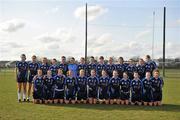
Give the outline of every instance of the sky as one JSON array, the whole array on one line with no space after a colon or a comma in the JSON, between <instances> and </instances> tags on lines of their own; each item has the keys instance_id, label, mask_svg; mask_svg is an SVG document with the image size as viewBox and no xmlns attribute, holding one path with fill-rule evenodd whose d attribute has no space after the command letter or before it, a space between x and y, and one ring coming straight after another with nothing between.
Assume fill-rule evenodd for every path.
<instances>
[{"instance_id":1,"label":"sky","mask_svg":"<svg viewBox=\"0 0 180 120\"><path fill-rule=\"evenodd\" d=\"M163 25L163 7L166 6L166 12L167 10L166 19L166 58L173 58L180 57L180 12L180 0L0 0L0 60L19 60L20 54L25 53L29 61L34 54L40 57L55 58L60 59L61 55L69 56L73 56L78 59L82 56L84 56L85 34L85 4L88 3L88 56L102 56L108 57L113 56L117 57L122 56L126 59L136 56L144 57L146 54L153 55L153 58L158 58L162 57ZM152 46L154 46L153 52L152 51ZM153 11L156 14L153 16Z\"/></svg>"}]
</instances>

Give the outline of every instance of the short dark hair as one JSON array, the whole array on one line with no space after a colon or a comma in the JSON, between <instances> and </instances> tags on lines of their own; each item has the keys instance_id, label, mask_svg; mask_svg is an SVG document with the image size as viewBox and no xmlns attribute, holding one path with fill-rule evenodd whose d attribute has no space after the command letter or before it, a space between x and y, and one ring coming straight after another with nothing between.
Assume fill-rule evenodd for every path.
<instances>
[{"instance_id":1,"label":"short dark hair","mask_svg":"<svg viewBox=\"0 0 180 120\"><path fill-rule=\"evenodd\" d=\"M71 59L75 60L75 58L73 56Z\"/></svg>"},{"instance_id":2,"label":"short dark hair","mask_svg":"<svg viewBox=\"0 0 180 120\"><path fill-rule=\"evenodd\" d=\"M124 61L123 57L120 57L118 58Z\"/></svg>"},{"instance_id":3,"label":"short dark hair","mask_svg":"<svg viewBox=\"0 0 180 120\"><path fill-rule=\"evenodd\" d=\"M104 59L104 57L102 56L100 56L99 59Z\"/></svg>"},{"instance_id":4,"label":"short dark hair","mask_svg":"<svg viewBox=\"0 0 180 120\"><path fill-rule=\"evenodd\" d=\"M141 58L138 59L143 61L145 61Z\"/></svg>"},{"instance_id":5,"label":"short dark hair","mask_svg":"<svg viewBox=\"0 0 180 120\"><path fill-rule=\"evenodd\" d=\"M94 56L89 57L93 59L94 59Z\"/></svg>"},{"instance_id":6,"label":"short dark hair","mask_svg":"<svg viewBox=\"0 0 180 120\"><path fill-rule=\"evenodd\" d=\"M129 74L126 72L123 72L123 75L125 73L127 75Z\"/></svg>"},{"instance_id":7,"label":"short dark hair","mask_svg":"<svg viewBox=\"0 0 180 120\"><path fill-rule=\"evenodd\" d=\"M57 62L57 60L55 58L51 59Z\"/></svg>"},{"instance_id":8,"label":"short dark hair","mask_svg":"<svg viewBox=\"0 0 180 120\"><path fill-rule=\"evenodd\" d=\"M146 58L150 59L151 58L150 55L146 55Z\"/></svg>"},{"instance_id":9,"label":"short dark hair","mask_svg":"<svg viewBox=\"0 0 180 120\"><path fill-rule=\"evenodd\" d=\"M32 58L36 58L36 55L33 55Z\"/></svg>"},{"instance_id":10,"label":"short dark hair","mask_svg":"<svg viewBox=\"0 0 180 120\"><path fill-rule=\"evenodd\" d=\"M83 58L82 56L81 59L85 60L84 56Z\"/></svg>"},{"instance_id":11,"label":"short dark hair","mask_svg":"<svg viewBox=\"0 0 180 120\"><path fill-rule=\"evenodd\" d=\"M25 54L21 54L21 57L26 57L26 55Z\"/></svg>"},{"instance_id":12,"label":"short dark hair","mask_svg":"<svg viewBox=\"0 0 180 120\"><path fill-rule=\"evenodd\" d=\"M64 56L60 57L63 58L67 58Z\"/></svg>"}]
</instances>

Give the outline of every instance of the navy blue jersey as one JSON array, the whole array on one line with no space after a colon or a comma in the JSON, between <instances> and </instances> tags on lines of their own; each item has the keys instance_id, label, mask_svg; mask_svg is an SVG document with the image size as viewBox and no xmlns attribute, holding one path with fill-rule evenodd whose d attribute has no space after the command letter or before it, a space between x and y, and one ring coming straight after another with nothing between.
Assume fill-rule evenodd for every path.
<instances>
[{"instance_id":1,"label":"navy blue jersey","mask_svg":"<svg viewBox=\"0 0 180 120\"><path fill-rule=\"evenodd\" d=\"M54 76L57 75L58 67L57 65L52 65L49 67L49 71L50 69L53 77Z\"/></svg>"},{"instance_id":2,"label":"navy blue jersey","mask_svg":"<svg viewBox=\"0 0 180 120\"><path fill-rule=\"evenodd\" d=\"M139 75L141 80L145 77L145 65L138 65L137 66L136 65L137 71Z\"/></svg>"},{"instance_id":3,"label":"navy blue jersey","mask_svg":"<svg viewBox=\"0 0 180 120\"><path fill-rule=\"evenodd\" d=\"M76 83L76 78L74 77L70 77L70 76L66 78L65 81L65 87L66 85L65 89L66 93L65 96L67 100L71 99L75 99L76 91L76 86L75 81Z\"/></svg>"},{"instance_id":4,"label":"navy blue jersey","mask_svg":"<svg viewBox=\"0 0 180 120\"><path fill-rule=\"evenodd\" d=\"M54 80L53 84L55 85L57 89L64 89L65 76L63 75L56 75L55 77L54 75Z\"/></svg>"},{"instance_id":5,"label":"navy blue jersey","mask_svg":"<svg viewBox=\"0 0 180 120\"><path fill-rule=\"evenodd\" d=\"M120 82L121 90L121 92L129 92L130 90L130 88L131 84L129 79L125 80L127 79L122 78Z\"/></svg>"},{"instance_id":6,"label":"navy blue jersey","mask_svg":"<svg viewBox=\"0 0 180 120\"><path fill-rule=\"evenodd\" d=\"M120 78L118 76L117 78L113 77L109 80L109 86L111 87L115 86L116 88L118 86L119 88L120 82Z\"/></svg>"},{"instance_id":7,"label":"navy blue jersey","mask_svg":"<svg viewBox=\"0 0 180 120\"><path fill-rule=\"evenodd\" d=\"M147 80L145 77L142 81L143 89L143 93L151 93L152 91L152 81L151 80Z\"/></svg>"},{"instance_id":8,"label":"navy blue jersey","mask_svg":"<svg viewBox=\"0 0 180 120\"><path fill-rule=\"evenodd\" d=\"M42 71L42 74L45 75L46 75L49 68L49 65L47 64L40 64L39 67Z\"/></svg>"},{"instance_id":9,"label":"navy blue jersey","mask_svg":"<svg viewBox=\"0 0 180 120\"><path fill-rule=\"evenodd\" d=\"M99 78L98 85L99 86L98 93L98 98L101 99L108 99L109 97L109 90L108 92L109 85L108 87L109 83L109 77L107 76L103 77L103 76Z\"/></svg>"},{"instance_id":10,"label":"navy blue jersey","mask_svg":"<svg viewBox=\"0 0 180 120\"><path fill-rule=\"evenodd\" d=\"M116 69L118 72L119 77L122 78L123 76L123 72L125 72L125 64L116 64Z\"/></svg>"},{"instance_id":11,"label":"navy blue jersey","mask_svg":"<svg viewBox=\"0 0 180 120\"><path fill-rule=\"evenodd\" d=\"M133 78L133 74L136 70L137 72L136 66L134 65L128 65L126 68L126 72L127 72L130 79L132 80Z\"/></svg>"},{"instance_id":12,"label":"navy blue jersey","mask_svg":"<svg viewBox=\"0 0 180 120\"><path fill-rule=\"evenodd\" d=\"M120 97L120 78L118 77L114 78L116 77L112 77L109 81L109 91L110 99L119 99Z\"/></svg>"},{"instance_id":13,"label":"navy blue jersey","mask_svg":"<svg viewBox=\"0 0 180 120\"><path fill-rule=\"evenodd\" d=\"M103 77L103 76L99 78L98 85L100 87L107 87L109 83L109 77L105 76L107 77Z\"/></svg>"},{"instance_id":14,"label":"navy blue jersey","mask_svg":"<svg viewBox=\"0 0 180 120\"><path fill-rule=\"evenodd\" d=\"M86 74L86 70L87 66L86 64L78 64L77 68L78 72L78 76L80 71L82 68L85 72Z\"/></svg>"},{"instance_id":15,"label":"navy blue jersey","mask_svg":"<svg viewBox=\"0 0 180 120\"><path fill-rule=\"evenodd\" d=\"M142 90L142 81L139 79L135 80L137 79L133 79L131 82L132 94L141 94Z\"/></svg>"},{"instance_id":16,"label":"navy blue jersey","mask_svg":"<svg viewBox=\"0 0 180 120\"><path fill-rule=\"evenodd\" d=\"M89 76L91 77L88 77L87 81L87 85L89 85L89 87L94 87L98 85L98 78L96 77Z\"/></svg>"},{"instance_id":17,"label":"navy blue jersey","mask_svg":"<svg viewBox=\"0 0 180 120\"><path fill-rule=\"evenodd\" d=\"M27 76L28 70L28 63L25 61L20 61L16 62L16 67L18 70L18 75L23 76Z\"/></svg>"},{"instance_id":18,"label":"navy blue jersey","mask_svg":"<svg viewBox=\"0 0 180 120\"><path fill-rule=\"evenodd\" d=\"M149 61L145 63L145 71L147 72L151 72L152 73L154 69L158 68L157 67L155 62L153 61Z\"/></svg>"},{"instance_id":19,"label":"navy blue jersey","mask_svg":"<svg viewBox=\"0 0 180 120\"><path fill-rule=\"evenodd\" d=\"M85 76L78 76L76 79L76 84L77 96L77 100L86 99L87 97L87 90L86 92L87 88L86 81L87 83L87 77Z\"/></svg>"},{"instance_id":20,"label":"navy blue jersey","mask_svg":"<svg viewBox=\"0 0 180 120\"><path fill-rule=\"evenodd\" d=\"M96 69L96 64L94 63L90 64L88 64L87 67L87 76L88 76L92 75L90 73L92 72L90 71L94 69L95 71Z\"/></svg>"},{"instance_id":21,"label":"navy blue jersey","mask_svg":"<svg viewBox=\"0 0 180 120\"><path fill-rule=\"evenodd\" d=\"M28 68L29 66L30 75L36 75L37 73L38 67L39 69L39 64L36 62L29 62Z\"/></svg>"},{"instance_id":22,"label":"navy blue jersey","mask_svg":"<svg viewBox=\"0 0 180 120\"><path fill-rule=\"evenodd\" d=\"M68 88L76 87L75 86L76 78L74 77L68 77L65 79L65 83L64 83L67 87Z\"/></svg>"},{"instance_id":23,"label":"navy blue jersey","mask_svg":"<svg viewBox=\"0 0 180 120\"><path fill-rule=\"evenodd\" d=\"M151 64L147 63L145 65L145 72L151 72L151 74L153 70Z\"/></svg>"},{"instance_id":24,"label":"navy blue jersey","mask_svg":"<svg viewBox=\"0 0 180 120\"><path fill-rule=\"evenodd\" d=\"M125 67L126 68L129 64L130 63L123 63Z\"/></svg>"},{"instance_id":25,"label":"navy blue jersey","mask_svg":"<svg viewBox=\"0 0 180 120\"><path fill-rule=\"evenodd\" d=\"M34 82L34 91L41 90L43 87L43 83L44 81L42 76L35 76L34 79L33 84Z\"/></svg>"},{"instance_id":26,"label":"navy blue jersey","mask_svg":"<svg viewBox=\"0 0 180 120\"><path fill-rule=\"evenodd\" d=\"M68 65L66 64L62 64L62 63L58 65L58 69L62 69L63 70L63 74L66 75L67 75L68 67Z\"/></svg>"},{"instance_id":27,"label":"navy blue jersey","mask_svg":"<svg viewBox=\"0 0 180 120\"><path fill-rule=\"evenodd\" d=\"M76 80L76 84L78 87L85 86L86 86L87 78L88 77L83 76L85 77L78 76Z\"/></svg>"},{"instance_id":28,"label":"navy blue jersey","mask_svg":"<svg viewBox=\"0 0 180 120\"><path fill-rule=\"evenodd\" d=\"M103 70L107 71L106 70L106 65L104 64L97 64L96 69L98 77L99 76L101 76L102 69Z\"/></svg>"},{"instance_id":29,"label":"navy blue jersey","mask_svg":"<svg viewBox=\"0 0 180 120\"><path fill-rule=\"evenodd\" d=\"M137 69L135 65L129 65L126 67L126 71L131 74L133 74L136 70L137 72Z\"/></svg>"},{"instance_id":30,"label":"navy blue jersey","mask_svg":"<svg viewBox=\"0 0 180 120\"><path fill-rule=\"evenodd\" d=\"M152 86L153 92L161 92L162 91L163 83L164 85L162 78L160 78L160 77L156 79L157 78L152 77L151 79L152 83Z\"/></svg>"},{"instance_id":31,"label":"navy blue jersey","mask_svg":"<svg viewBox=\"0 0 180 120\"><path fill-rule=\"evenodd\" d=\"M106 67L107 75L108 73L109 77L112 77L113 70L117 69L116 68L114 64L107 64Z\"/></svg>"},{"instance_id":32,"label":"navy blue jersey","mask_svg":"<svg viewBox=\"0 0 180 120\"><path fill-rule=\"evenodd\" d=\"M54 79L51 75L50 77L46 75L45 77L44 75L44 85L45 89L52 90Z\"/></svg>"}]
</instances>

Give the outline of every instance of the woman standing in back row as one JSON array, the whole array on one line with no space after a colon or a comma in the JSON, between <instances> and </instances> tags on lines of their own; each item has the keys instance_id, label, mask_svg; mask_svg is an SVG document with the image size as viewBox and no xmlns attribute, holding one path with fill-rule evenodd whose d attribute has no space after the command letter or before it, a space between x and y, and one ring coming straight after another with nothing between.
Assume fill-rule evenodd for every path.
<instances>
[{"instance_id":1,"label":"woman standing in back row","mask_svg":"<svg viewBox=\"0 0 180 120\"><path fill-rule=\"evenodd\" d=\"M28 63L26 61L26 56L27 55L23 54L19 57L21 57L21 61L16 62L16 76L17 74L16 78L17 76L16 80L17 78L18 91L17 93L18 97L18 101L21 102L21 88L23 85L23 100L25 103L26 99L26 88L28 73Z\"/></svg>"}]
</instances>

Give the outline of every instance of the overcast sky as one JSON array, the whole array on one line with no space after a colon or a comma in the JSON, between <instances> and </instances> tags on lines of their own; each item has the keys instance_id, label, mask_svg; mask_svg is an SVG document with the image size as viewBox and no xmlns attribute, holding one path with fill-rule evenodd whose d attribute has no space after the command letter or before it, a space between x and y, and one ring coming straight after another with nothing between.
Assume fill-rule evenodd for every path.
<instances>
[{"instance_id":1,"label":"overcast sky","mask_svg":"<svg viewBox=\"0 0 180 120\"><path fill-rule=\"evenodd\" d=\"M84 56L84 46L85 32L84 23L85 3L88 2L88 56L95 55L93 56L98 56L102 55L106 57L113 56L122 56L127 59L134 56L144 56L147 54L152 54L153 27L153 11L155 11L154 43L154 58L162 57L162 42L163 8L164 4L167 8L166 51L167 51L166 56L171 58L180 57L180 13L179 15L180 7L180 1L178 0L155 0L0 0L0 60L18 60L21 53L25 53L29 60L33 54L41 57L45 56L49 58L55 58L59 59L61 55L79 57Z\"/></svg>"}]
</instances>

